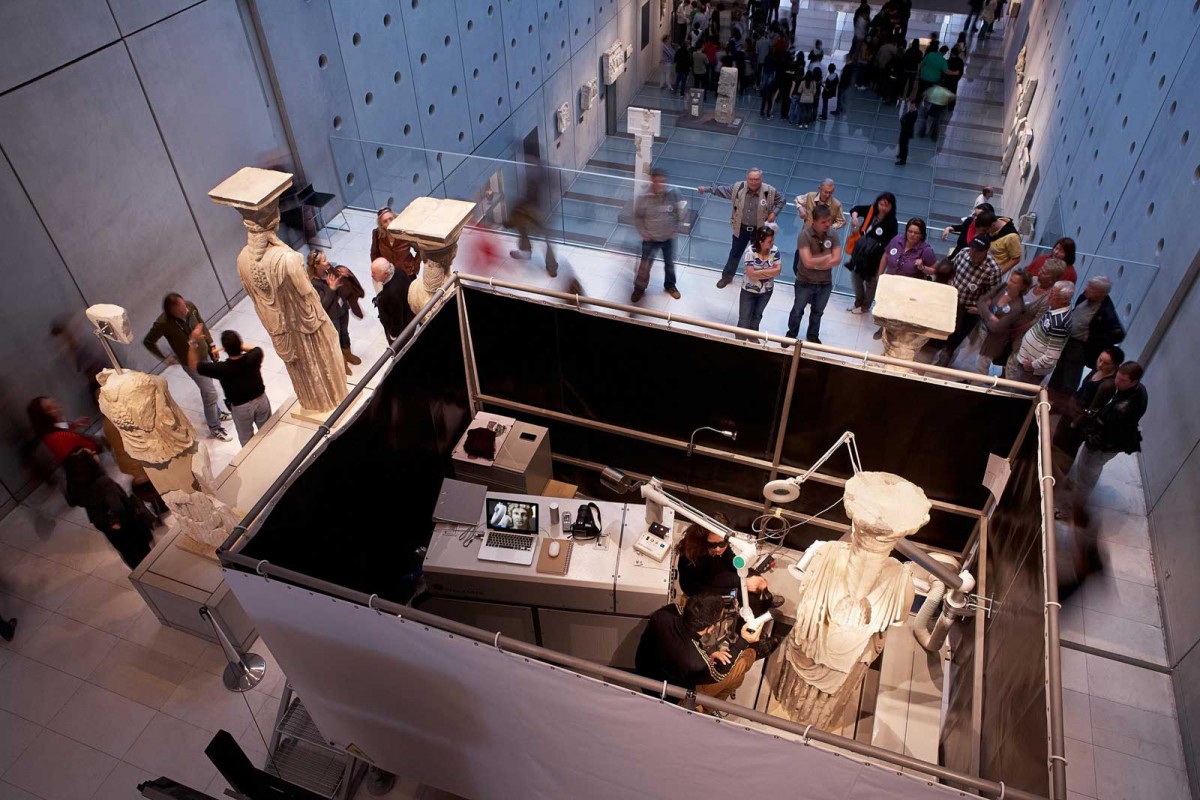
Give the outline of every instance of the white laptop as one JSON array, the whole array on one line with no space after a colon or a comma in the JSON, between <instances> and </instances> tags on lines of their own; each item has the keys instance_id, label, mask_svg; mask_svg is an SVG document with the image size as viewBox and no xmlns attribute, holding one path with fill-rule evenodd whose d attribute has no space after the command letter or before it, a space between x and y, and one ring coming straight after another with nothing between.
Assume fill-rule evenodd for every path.
<instances>
[{"instance_id":1,"label":"white laptop","mask_svg":"<svg viewBox=\"0 0 1200 800\"><path fill-rule=\"evenodd\" d=\"M533 502L490 497L486 499L485 518L486 532L478 554L480 560L502 562L523 565L531 565L534 559L539 529L539 505Z\"/></svg>"}]
</instances>

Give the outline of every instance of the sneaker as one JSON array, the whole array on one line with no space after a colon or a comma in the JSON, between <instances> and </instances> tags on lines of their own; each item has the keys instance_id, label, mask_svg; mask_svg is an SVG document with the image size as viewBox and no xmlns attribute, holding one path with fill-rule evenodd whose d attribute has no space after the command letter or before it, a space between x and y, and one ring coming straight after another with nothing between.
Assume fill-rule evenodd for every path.
<instances>
[{"instance_id":1,"label":"sneaker","mask_svg":"<svg viewBox=\"0 0 1200 800\"><path fill-rule=\"evenodd\" d=\"M850 309L850 313L854 315L861 315L865 313L865 309L856 306L855 308Z\"/></svg>"},{"instance_id":2,"label":"sneaker","mask_svg":"<svg viewBox=\"0 0 1200 800\"><path fill-rule=\"evenodd\" d=\"M666 294L677 300L681 299L681 293L676 288L672 287L673 288L665 289Z\"/></svg>"},{"instance_id":3,"label":"sneaker","mask_svg":"<svg viewBox=\"0 0 1200 800\"><path fill-rule=\"evenodd\" d=\"M222 410L219 411L219 421L232 421L232 416L230 412Z\"/></svg>"},{"instance_id":4,"label":"sneaker","mask_svg":"<svg viewBox=\"0 0 1200 800\"><path fill-rule=\"evenodd\" d=\"M896 160L894 163L895 165L900 166L906 165L906 161L904 160Z\"/></svg>"},{"instance_id":5,"label":"sneaker","mask_svg":"<svg viewBox=\"0 0 1200 800\"><path fill-rule=\"evenodd\" d=\"M722 289L728 286L732 282L732 278L723 277L719 279L716 285L717 289Z\"/></svg>"},{"instance_id":6,"label":"sneaker","mask_svg":"<svg viewBox=\"0 0 1200 800\"><path fill-rule=\"evenodd\" d=\"M209 438L216 439L225 442L229 442L233 440L233 437L222 427L209 430Z\"/></svg>"},{"instance_id":7,"label":"sneaker","mask_svg":"<svg viewBox=\"0 0 1200 800\"><path fill-rule=\"evenodd\" d=\"M807 342L817 344L823 344L821 340L820 340L818 336L809 336L805 338Z\"/></svg>"},{"instance_id":8,"label":"sneaker","mask_svg":"<svg viewBox=\"0 0 1200 800\"><path fill-rule=\"evenodd\" d=\"M635 303L639 302L644 295L644 290L635 288L631 295L630 302Z\"/></svg>"},{"instance_id":9,"label":"sneaker","mask_svg":"<svg viewBox=\"0 0 1200 800\"><path fill-rule=\"evenodd\" d=\"M533 253L517 249L519 250L513 250L509 252L510 257L519 260L530 260Z\"/></svg>"}]
</instances>

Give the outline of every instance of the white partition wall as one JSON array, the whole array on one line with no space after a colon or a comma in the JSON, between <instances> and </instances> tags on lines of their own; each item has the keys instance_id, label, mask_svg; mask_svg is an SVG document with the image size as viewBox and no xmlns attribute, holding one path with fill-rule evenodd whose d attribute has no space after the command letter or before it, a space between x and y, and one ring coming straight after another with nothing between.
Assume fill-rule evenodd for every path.
<instances>
[{"instance_id":1,"label":"white partition wall","mask_svg":"<svg viewBox=\"0 0 1200 800\"><path fill-rule=\"evenodd\" d=\"M965 794L876 765L693 712L667 702L651 702L633 692L433 628L261 576L226 569L226 578L324 735L336 746L358 748L378 765L400 775L475 800L537 797L585 799L712 797L786 797L790 800L860 800L961 797Z\"/></svg>"}]
</instances>

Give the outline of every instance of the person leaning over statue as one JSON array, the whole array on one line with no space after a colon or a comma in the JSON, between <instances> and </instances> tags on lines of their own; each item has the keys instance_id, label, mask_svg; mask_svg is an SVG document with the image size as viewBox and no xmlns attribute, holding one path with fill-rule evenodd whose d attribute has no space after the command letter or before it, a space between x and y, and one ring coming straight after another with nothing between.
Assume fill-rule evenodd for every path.
<instances>
[{"instance_id":1,"label":"person leaning over statue","mask_svg":"<svg viewBox=\"0 0 1200 800\"><path fill-rule=\"evenodd\" d=\"M197 356L198 363L214 360L218 355L210 332L194 304L184 299L180 294L173 292L165 296L162 304L163 312L156 320L144 338L143 343L147 350L158 359L167 361L168 365L180 364L200 391L210 437L229 442L232 438L220 423L232 419L232 414L219 409L217 392L212 380L204 376L188 365L192 331L199 326L206 347ZM173 353L164 356L158 345L161 338L166 339Z\"/></svg>"}]
</instances>

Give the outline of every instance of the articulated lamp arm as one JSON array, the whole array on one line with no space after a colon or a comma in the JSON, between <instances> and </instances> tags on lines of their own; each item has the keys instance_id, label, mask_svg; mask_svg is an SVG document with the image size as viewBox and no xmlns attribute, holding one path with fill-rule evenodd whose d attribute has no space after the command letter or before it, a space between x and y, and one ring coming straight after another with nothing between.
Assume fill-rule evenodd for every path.
<instances>
[{"instance_id":1,"label":"articulated lamp arm","mask_svg":"<svg viewBox=\"0 0 1200 800\"><path fill-rule=\"evenodd\" d=\"M765 499L777 504L787 503L798 499L801 485L835 453L838 448L845 444L849 453L854 474L862 471L858 452L853 432L848 431L843 433L827 451L805 472L799 476L771 481L764 486L763 492Z\"/></svg>"}]
</instances>

